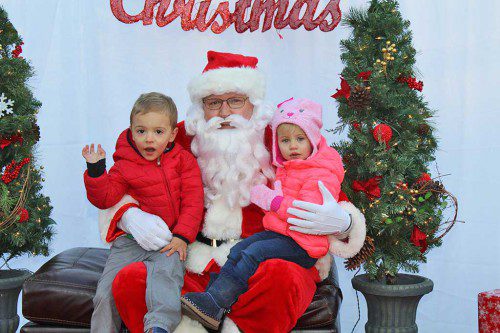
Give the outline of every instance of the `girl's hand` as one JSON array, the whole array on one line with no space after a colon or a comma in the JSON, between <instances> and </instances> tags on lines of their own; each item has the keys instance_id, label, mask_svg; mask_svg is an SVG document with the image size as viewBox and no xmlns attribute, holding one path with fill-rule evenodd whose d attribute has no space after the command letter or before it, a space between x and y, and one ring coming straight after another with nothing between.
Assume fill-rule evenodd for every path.
<instances>
[{"instance_id":1,"label":"girl's hand","mask_svg":"<svg viewBox=\"0 0 500 333\"><path fill-rule=\"evenodd\" d=\"M160 253L163 253L169 250L169 251L166 256L169 256L178 251L180 258L181 261L185 261L187 256L187 243L181 239L177 237L172 237L172 239L170 243L161 250L160 249Z\"/></svg>"},{"instance_id":2,"label":"girl's hand","mask_svg":"<svg viewBox=\"0 0 500 333\"><path fill-rule=\"evenodd\" d=\"M82 155L88 163L95 163L106 157L106 153L105 152L102 148L100 144L98 144L97 149L97 151L94 151L94 144L91 144L90 147L87 144L82 150Z\"/></svg>"},{"instance_id":3,"label":"girl's hand","mask_svg":"<svg viewBox=\"0 0 500 333\"><path fill-rule=\"evenodd\" d=\"M267 211L271 210L271 204L276 197L283 196L281 181L276 181L274 184L274 190L269 189L267 186L263 184L254 186L251 190L250 195L251 193L251 202L263 209Z\"/></svg>"}]
</instances>

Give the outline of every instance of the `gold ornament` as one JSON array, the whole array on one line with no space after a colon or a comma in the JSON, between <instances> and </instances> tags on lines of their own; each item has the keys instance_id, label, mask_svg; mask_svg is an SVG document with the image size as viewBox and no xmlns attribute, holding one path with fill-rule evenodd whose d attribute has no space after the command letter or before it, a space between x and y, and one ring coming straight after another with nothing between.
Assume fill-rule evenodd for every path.
<instances>
[{"instance_id":1,"label":"gold ornament","mask_svg":"<svg viewBox=\"0 0 500 333\"><path fill-rule=\"evenodd\" d=\"M381 72L387 73L387 65L389 61L393 61L396 59L391 55L395 53L396 53L395 46L396 45L390 42L391 41L386 41L386 43L387 47L383 47L381 50L383 55L383 61L379 59L376 60L376 63L382 64L382 68Z\"/></svg>"}]
</instances>

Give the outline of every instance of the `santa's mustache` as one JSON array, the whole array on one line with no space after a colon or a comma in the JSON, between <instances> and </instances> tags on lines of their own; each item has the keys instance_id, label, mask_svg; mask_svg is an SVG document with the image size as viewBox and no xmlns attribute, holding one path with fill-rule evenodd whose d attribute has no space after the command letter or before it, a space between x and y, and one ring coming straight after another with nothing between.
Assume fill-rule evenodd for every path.
<instances>
[{"instance_id":1,"label":"santa's mustache","mask_svg":"<svg viewBox=\"0 0 500 333\"><path fill-rule=\"evenodd\" d=\"M221 124L225 123L229 123L230 126L241 129L245 129L251 127L251 122L240 115L234 114L232 114L225 118L219 117L214 117L207 121L206 123L205 130L217 130L221 128Z\"/></svg>"}]
</instances>

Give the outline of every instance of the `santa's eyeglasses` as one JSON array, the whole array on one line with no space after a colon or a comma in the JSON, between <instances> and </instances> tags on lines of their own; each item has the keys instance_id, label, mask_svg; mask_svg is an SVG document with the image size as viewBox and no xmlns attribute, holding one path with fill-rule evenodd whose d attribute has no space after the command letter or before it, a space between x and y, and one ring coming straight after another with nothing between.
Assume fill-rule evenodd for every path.
<instances>
[{"instance_id":1,"label":"santa's eyeglasses","mask_svg":"<svg viewBox=\"0 0 500 333\"><path fill-rule=\"evenodd\" d=\"M224 102L226 102L230 108L234 109L238 109L243 107L248 97L230 97L232 98L225 99L225 100L217 98L209 98L203 99L203 102L204 106L210 110L219 110L221 109Z\"/></svg>"}]
</instances>

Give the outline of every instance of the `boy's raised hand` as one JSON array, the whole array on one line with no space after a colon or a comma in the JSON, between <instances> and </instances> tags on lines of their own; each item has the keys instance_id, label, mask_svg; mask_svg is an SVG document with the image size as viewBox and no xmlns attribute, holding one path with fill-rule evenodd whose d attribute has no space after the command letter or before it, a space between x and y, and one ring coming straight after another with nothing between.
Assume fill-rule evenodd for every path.
<instances>
[{"instance_id":1,"label":"boy's raised hand","mask_svg":"<svg viewBox=\"0 0 500 333\"><path fill-rule=\"evenodd\" d=\"M94 144L91 144L90 147L87 144L82 150L82 155L88 163L95 163L102 159L106 158L106 154L104 150L99 143L97 146L97 151L94 150Z\"/></svg>"},{"instance_id":2,"label":"boy's raised hand","mask_svg":"<svg viewBox=\"0 0 500 333\"><path fill-rule=\"evenodd\" d=\"M169 244L163 248L159 253L163 253L169 250L169 251L166 256L169 256L176 252L179 252L180 259L181 261L185 261L187 256L187 243L183 240L180 238L174 236Z\"/></svg>"}]
</instances>

